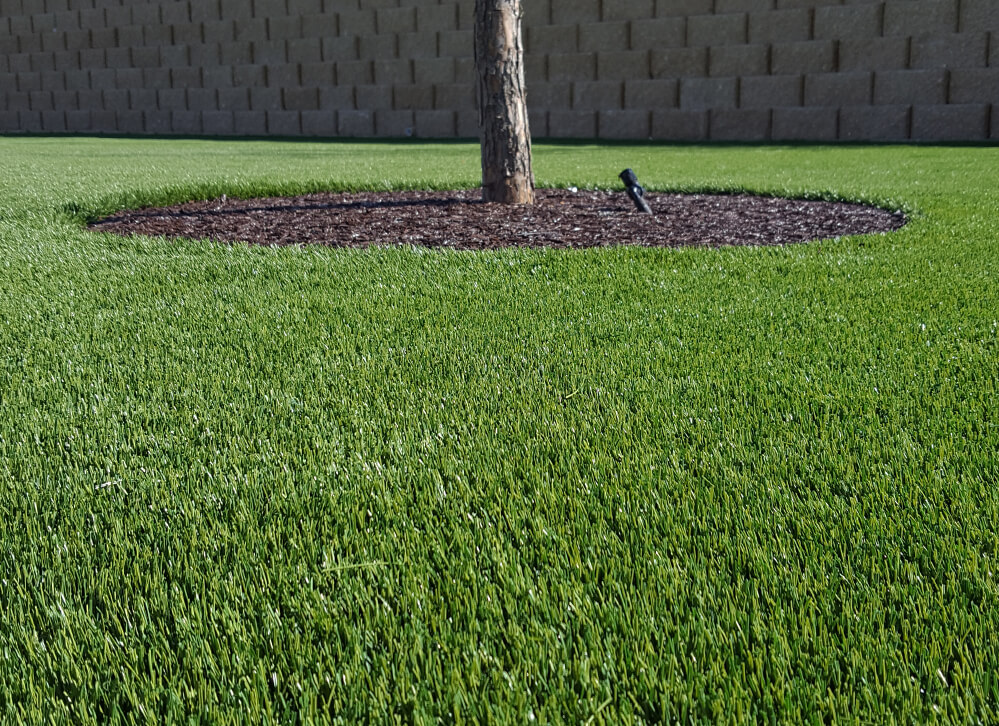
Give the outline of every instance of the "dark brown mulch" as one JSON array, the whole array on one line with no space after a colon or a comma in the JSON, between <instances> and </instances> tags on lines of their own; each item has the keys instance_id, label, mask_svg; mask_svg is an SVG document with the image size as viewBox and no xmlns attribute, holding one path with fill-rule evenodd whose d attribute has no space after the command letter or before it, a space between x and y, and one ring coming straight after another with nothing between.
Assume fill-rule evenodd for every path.
<instances>
[{"instance_id":1,"label":"dark brown mulch","mask_svg":"<svg viewBox=\"0 0 999 726\"><path fill-rule=\"evenodd\" d=\"M540 189L534 206L510 206L482 203L479 190L436 192L319 193L294 197L241 200L227 198L118 213L91 224L92 229L117 233L242 242L269 245L316 244L341 247L364 247L372 245L412 245L459 249L489 249L513 246L580 248L625 244L647 246L777 245L896 230L907 222L903 214L857 204L797 200L746 195L647 194L655 215L640 214L624 193Z\"/></svg>"}]
</instances>

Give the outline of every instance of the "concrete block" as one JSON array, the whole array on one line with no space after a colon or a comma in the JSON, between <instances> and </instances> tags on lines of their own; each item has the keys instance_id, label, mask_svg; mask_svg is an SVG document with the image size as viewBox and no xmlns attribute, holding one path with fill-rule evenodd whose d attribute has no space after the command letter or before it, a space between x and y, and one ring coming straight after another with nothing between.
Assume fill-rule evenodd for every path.
<instances>
[{"instance_id":1,"label":"concrete block","mask_svg":"<svg viewBox=\"0 0 999 726\"><path fill-rule=\"evenodd\" d=\"M534 1L522 4L523 15L522 24L525 29L533 26L550 24L551 20L551 4L550 0L532 0ZM451 3L443 3L445 7Z\"/></svg>"},{"instance_id":2,"label":"concrete block","mask_svg":"<svg viewBox=\"0 0 999 726\"><path fill-rule=\"evenodd\" d=\"M65 72L56 70L54 71L45 71L40 74L43 89L55 92L65 90Z\"/></svg>"},{"instance_id":3,"label":"concrete block","mask_svg":"<svg viewBox=\"0 0 999 726\"><path fill-rule=\"evenodd\" d=\"M900 37L858 40L846 39L839 41L839 71L878 70L898 70L905 69L908 63L909 39Z\"/></svg>"},{"instance_id":4,"label":"concrete block","mask_svg":"<svg viewBox=\"0 0 999 726\"><path fill-rule=\"evenodd\" d=\"M457 138L470 139L479 139L479 120L477 111L465 110L467 111L458 111L456 114Z\"/></svg>"},{"instance_id":5,"label":"concrete block","mask_svg":"<svg viewBox=\"0 0 999 726\"><path fill-rule=\"evenodd\" d=\"M320 39L316 38L306 38L287 41L287 49L288 61L292 63L318 63L322 61L322 43Z\"/></svg>"},{"instance_id":6,"label":"concrete block","mask_svg":"<svg viewBox=\"0 0 999 726\"><path fill-rule=\"evenodd\" d=\"M160 47L160 55L162 63L165 68L169 68L182 67L191 65L189 59L189 49L187 45L180 44L176 45L168 44Z\"/></svg>"},{"instance_id":7,"label":"concrete block","mask_svg":"<svg viewBox=\"0 0 999 726\"><path fill-rule=\"evenodd\" d=\"M405 59L397 59L393 60L376 60L373 64L375 84L387 85L398 84L407 84L412 82L413 75L412 66L412 61Z\"/></svg>"},{"instance_id":8,"label":"concrete block","mask_svg":"<svg viewBox=\"0 0 999 726\"><path fill-rule=\"evenodd\" d=\"M445 58L422 58L413 60L413 77L415 83L437 85L455 83L455 62L453 58L447 57Z\"/></svg>"},{"instance_id":9,"label":"concrete block","mask_svg":"<svg viewBox=\"0 0 999 726\"><path fill-rule=\"evenodd\" d=\"M303 37L303 32L302 20L300 16L295 16L273 17L266 18L267 28L267 34L266 38L271 41L289 41L301 38ZM332 15L325 19L328 25L332 20L335 26L335 19ZM310 36L315 36L315 29L310 28Z\"/></svg>"},{"instance_id":10,"label":"concrete block","mask_svg":"<svg viewBox=\"0 0 999 726\"><path fill-rule=\"evenodd\" d=\"M748 41L755 44L766 43L804 41L811 39L811 12L807 9L799 9L776 10L768 12L755 12L750 14L748 20Z\"/></svg>"},{"instance_id":11,"label":"concrete block","mask_svg":"<svg viewBox=\"0 0 999 726\"><path fill-rule=\"evenodd\" d=\"M353 87L341 86L319 88L319 105L320 110L349 110L356 109Z\"/></svg>"},{"instance_id":12,"label":"concrete block","mask_svg":"<svg viewBox=\"0 0 999 726\"><path fill-rule=\"evenodd\" d=\"M193 3L189 7L191 21L197 23L221 20L221 13L219 3L215 0L202 0L201 2Z\"/></svg>"},{"instance_id":13,"label":"concrete block","mask_svg":"<svg viewBox=\"0 0 999 726\"><path fill-rule=\"evenodd\" d=\"M221 18L234 20L239 19L249 19L253 17L253 9L252 0L221 0L218 2L219 10L219 14Z\"/></svg>"},{"instance_id":14,"label":"concrete block","mask_svg":"<svg viewBox=\"0 0 999 726\"><path fill-rule=\"evenodd\" d=\"M255 112L260 111L277 110L281 109L282 98L281 97L281 89L277 88L264 88L257 87L249 89L250 101L250 110Z\"/></svg>"},{"instance_id":15,"label":"concrete block","mask_svg":"<svg viewBox=\"0 0 999 726\"><path fill-rule=\"evenodd\" d=\"M577 32L577 26L542 26L528 28L525 36L525 51L531 53L543 52L557 54L563 54L574 53L578 51ZM445 53L442 45L441 54ZM471 45L471 35L468 40Z\"/></svg>"},{"instance_id":16,"label":"concrete block","mask_svg":"<svg viewBox=\"0 0 999 726\"><path fill-rule=\"evenodd\" d=\"M680 82L680 109L687 111L695 111L713 109L735 108L737 104L737 90L738 86L736 78L711 78L707 79L691 78L683 78Z\"/></svg>"},{"instance_id":17,"label":"concrete block","mask_svg":"<svg viewBox=\"0 0 999 726\"><path fill-rule=\"evenodd\" d=\"M69 30L65 35L65 46L68 51L80 51L91 47L91 32L86 30Z\"/></svg>"},{"instance_id":18,"label":"concrete block","mask_svg":"<svg viewBox=\"0 0 999 726\"><path fill-rule=\"evenodd\" d=\"M8 133L22 131L18 124L18 113L12 110L8 110L4 107L0 105L0 133Z\"/></svg>"},{"instance_id":19,"label":"concrete block","mask_svg":"<svg viewBox=\"0 0 999 726\"><path fill-rule=\"evenodd\" d=\"M145 128L143 116L143 112L134 110L119 110L115 112L115 120L116 130L120 133L132 135L141 135L145 133Z\"/></svg>"},{"instance_id":20,"label":"concrete block","mask_svg":"<svg viewBox=\"0 0 999 726\"><path fill-rule=\"evenodd\" d=\"M322 0L288 0L287 4L288 8L287 10L288 14L294 16L316 15L323 13L323 4Z\"/></svg>"},{"instance_id":21,"label":"concrete block","mask_svg":"<svg viewBox=\"0 0 999 726\"><path fill-rule=\"evenodd\" d=\"M999 139L999 105L993 104L991 107L991 114L990 112L991 122L990 139L994 140Z\"/></svg>"},{"instance_id":22,"label":"concrete block","mask_svg":"<svg viewBox=\"0 0 999 726\"><path fill-rule=\"evenodd\" d=\"M363 35L375 35L377 32L375 10L369 7L362 9L339 10L337 14L339 30L340 34Z\"/></svg>"},{"instance_id":23,"label":"concrete block","mask_svg":"<svg viewBox=\"0 0 999 726\"><path fill-rule=\"evenodd\" d=\"M287 0L253 0L253 16L265 18L287 14Z\"/></svg>"},{"instance_id":24,"label":"concrete block","mask_svg":"<svg viewBox=\"0 0 999 726\"><path fill-rule=\"evenodd\" d=\"M202 73L200 68L192 67L178 67L170 69L164 68L143 69L143 86L157 88L168 84L175 88L190 88L202 85Z\"/></svg>"},{"instance_id":25,"label":"concrete block","mask_svg":"<svg viewBox=\"0 0 999 726\"><path fill-rule=\"evenodd\" d=\"M686 19L681 17L666 17L631 23L630 42L631 49L638 51L658 49L672 47L679 48L684 46L686 42Z\"/></svg>"},{"instance_id":26,"label":"concrete block","mask_svg":"<svg viewBox=\"0 0 999 726\"><path fill-rule=\"evenodd\" d=\"M459 2L457 6L458 12L458 30L472 31L474 28L474 3L463 2Z\"/></svg>"},{"instance_id":27,"label":"concrete block","mask_svg":"<svg viewBox=\"0 0 999 726\"><path fill-rule=\"evenodd\" d=\"M6 94L6 103L5 108L10 111L30 111L31 107L30 96L28 92L14 91L8 91Z\"/></svg>"},{"instance_id":28,"label":"concrete block","mask_svg":"<svg viewBox=\"0 0 999 726\"><path fill-rule=\"evenodd\" d=\"M108 48L105 52L105 57L109 68L122 69L133 67L132 60L132 49L125 47Z\"/></svg>"},{"instance_id":29,"label":"concrete block","mask_svg":"<svg viewBox=\"0 0 999 726\"><path fill-rule=\"evenodd\" d=\"M250 43L252 61L254 64L266 66L287 63L288 59L287 52L287 45L285 41L254 41Z\"/></svg>"},{"instance_id":30,"label":"concrete block","mask_svg":"<svg viewBox=\"0 0 999 726\"><path fill-rule=\"evenodd\" d=\"M291 111L319 110L319 92L318 88L312 88L286 88L282 89L282 108Z\"/></svg>"},{"instance_id":31,"label":"concrete block","mask_svg":"<svg viewBox=\"0 0 999 726\"><path fill-rule=\"evenodd\" d=\"M989 138L989 105L983 104L938 105L927 106L913 105L911 139L921 141L970 141L985 140Z\"/></svg>"},{"instance_id":32,"label":"concrete block","mask_svg":"<svg viewBox=\"0 0 999 726\"><path fill-rule=\"evenodd\" d=\"M816 8L814 12L814 38L821 40L843 40L848 39L857 40L880 37L883 32L883 22L884 6L880 3L868 3L868 4L837 6L827 6Z\"/></svg>"},{"instance_id":33,"label":"concrete block","mask_svg":"<svg viewBox=\"0 0 999 726\"><path fill-rule=\"evenodd\" d=\"M714 0L655 0L655 17L685 16L704 15L714 13Z\"/></svg>"},{"instance_id":34,"label":"concrete block","mask_svg":"<svg viewBox=\"0 0 999 726\"><path fill-rule=\"evenodd\" d=\"M803 96L803 77L796 75L784 75L780 76L748 76L740 78L739 91L739 102L740 108L753 109L766 109L780 107L791 107L801 105Z\"/></svg>"},{"instance_id":35,"label":"concrete block","mask_svg":"<svg viewBox=\"0 0 999 726\"><path fill-rule=\"evenodd\" d=\"M650 55L651 74L652 78L679 78L706 77L708 73L708 49L703 48L683 48L659 50L653 50Z\"/></svg>"},{"instance_id":36,"label":"concrete block","mask_svg":"<svg viewBox=\"0 0 999 726\"><path fill-rule=\"evenodd\" d=\"M96 68L89 71L90 79L90 88L97 90L109 89L114 88L115 82L115 73L114 69Z\"/></svg>"},{"instance_id":37,"label":"concrete block","mask_svg":"<svg viewBox=\"0 0 999 726\"><path fill-rule=\"evenodd\" d=\"M770 139L771 115L770 110L744 109L720 109L709 111L709 136L711 140L728 141L758 141Z\"/></svg>"},{"instance_id":38,"label":"concrete block","mask_svg":"<svg viewBox=\"0 0 999 726\"><path fill-rule=\"evenodd\" d=\"M367 36L360 36L358 39L358 47L359 57L365 59L380 60L393 59L398 57L397 48L397 35L388 34L387 35Z\"/></svg>"},{"instance_id":39,"label":"concrete block","mask_svg":"<svg viewBox=\"0 0 999 726\"><path fill-rule=\"evenodd\" d=\"M799 108L777 108L773 110L771 138L775 140L820 141L836 141L838 132L838 109L834 107L813 107Z\"/></svg>"},{"instance_id":40,"label":"concrete block","mask_svg":"<svg viewBox=\"0 0 999 726\"><path fill-rule=\"evenodd\" d=\"M301 126L303 135L313 137L333 137L337 135L337 111L331 111L307 110L301 112Z\"/></svg>"},{"instance_id":41,"label":"concrete block","mask_svg":"<svg viewBox=\"0 0 999 726\"><path fill-rule=\"evenodd\" d=\"M301 74L299 64L274 64L266 67L266 86L284 89L301 85Z\"/></svg>"},{"instance_id":42,"label":"concrete block","mask_svg":"<svg viewBox=\"0 0 999 726\"><path fill-rule=\"evenodd\" d=\"M568 83L553 83L536 84L527 88L528 109L535 107L541 109L556 109L565 110L571 106L572 85ZM471 96L474 109L474 92ZM443 107L439 102L437 107Z\"/></svg>"},{"instance_id":43,"label":"concrete block","mask_svg":"<svg viewBox=\"0 0 999 726\"><path fill-rule=\"evenodd\" d=\"M79 22L80 28L85 30L96 29L101 29L107 27L105 10L102 6L98 8L89 8L81 9Z\"/></svg>"},{"instance_id":44,"label":"concrete block","mask_svg":"<svg viewBox=\"0 0 999 726\"><path fill-rule=\"evenodd\" d=\"M620 52L603 52L596 54L597 68L597 79L604 81L616 80L621 81L633 79L647 79L651 78L650 61L650 53L646 51L624 51Z\"/></svg>"},{"instance_id":45,"label":"concrete block","mask_svg":"<svg viewBox=\"0 0 999 726\"><path fill-rule=\"evenodd\" d=\"M456 131L455 114L452 110L417 110L414 115L413 135L425 138L449 138L454 137Z\"/></svg>"},{"instance_id":46,"label":"concrete block","mask_svg":"<svg viewBox=\"0 0 999 726\"><path fill-rule=\"evenodd\" d=\"M898 141L908 139L909 133L910 107L906 105L887 105L883 106L842 106L839 111L839 139L846 141Z\"/></svg>"},{"instance_id":47,"label":"concrete block","mask_svg":"<svg viewBox=\"0 0 999 726\"><path fill-rule=\"evenodd\" d=\"M587 23L579 25L578 30L579 49L583 52L607 52L624 51L629 49L629 39L630 31L628 22L601 22L597 23Z\"/></svg>"},{"instance_id":48,"label":"concrete block","mask_svg":"<svg viewBox=\"0 0 999 726\"><path fill-rule=\"evenodd\" d=\"M655 13L655 0L603 0L601 7L601 21L640 20L644 22L648 19L653 18Z\"/></svg>"},{"instance_id":49,"label":"concrete block","mask_svg":"<svg viewBox=\"0 0 999 726\"><path fill-rule=\"evenodd\" d=\"M22 35L17 38L18 49L22 53L36 54L42 52L43 48L41 39L42 35L39 34L35 35Z\"/></svg>"},{"instance_id":50,"label":"concrete block","mask_svg":"<svg viewBox=\"0 0 999 726\"><path fill-rule=\"evenodd\" d=\"M548 112L549 135L554 138L567 138L590 139L597 137L597 112L582 112L559 110L552 110Z\"/></svg>"},{"instance_id":51,"label":"concrete block","mask_svg":"<svg viewBox=\"0 0 999 726\"><path fill-rule=\"evenodd\" d=\"M90 111L91 130L109 133L118 132L116 112L106 110Z\"/></svg>"},{"instance_id":52,"label":"concrete block","mask_svg":"<svg viewBox=\"0 0 999 726\"><path fill-rule=\"evenodd\" d=\"M299 136L302 134L301 117L299 111L279 110L280 111L266 111L266 116L267 134L274 136Z\"/></svg>"},{"instance_id":53,"label":"concrete block","mask_svg":"<svg viewBox=\"0 0 999 726\"><path fill-rule=\"evenodd\" d=\"M51 91L33 91L28 94L29 98L29 110L36 111L43 111L54 110L53 97Z\"/></svg>"},{"instance_id":54,"label":"concrete block","mask_svg":"<svg viewBox=\"0 0 999 726\"><path fill-rule=\"evenodd\" d=\"M822 40L824 41L808 41L773 45L771 57L771 72L778 75L782 74L805 73L828 73L836 70L836 45L834 41Z\"/></svg>"},{"instance_id":55,"label":"concrete block","mask_svg":"<svg viewBox=\"0 0 999 726\"><path fill-rule=\"evenodd\" d=\"M234 75L232 66L209 66L202 69L202 83L205 87L212 88L228 88L234 86Z\"/></svg>"},{"instance_id":56,"label":"concrete block","mask_svg":"<svg viewBox=\"0 0 999 726\"><path fill-rule=\"evenodd\" d=\"M249 136L262 137L267 135L266 113L262 111L237 111L233 113L234 125L234 133L238 136Z\"/></svg>"},{"instance_id":57,"label":"concrete block","mask_svg":"<svg viewBox=\"0 0 999 726\"><path fill-rule=\"evenodd\" d=\"M208 136L231 136L235 134L235 129L233 113L225 111L206 111L202 113L202 133Z\"/></svg>"},{"instance_id":58,"label":"concrete block","mask_svg":"<svg viewBox=\"0 0 999 726\"><path fill-rule=\"evenodd\" d=\"M873 99L873 74L869 72L850 72L846 73L810 74L805 76L804 87L804 106L826 106L859 105L871 103Z\"/></svg>"},{"instance_id":59,"label":"concrete block","mask_svg":"<svg viewBox=\"0 0 999 726\"><path fill-rule=\"evenodd\" d=\"M376 33L381 34L391 33L396 34L411 33L416 31L416 9L412 7L399 7L397 8L385 8L376 10Z\"/></svg>"},{"instance_id":60,"label":"concrete block","mask_svg":"<svg viewBox=\"0 0 999 726\"><path fill-rule=\"evenodd\" d=\"M696 112L673 110L653 110L651 120L651 135L653 139L671 141L702 141L708 139L708 113L703 111Z\"/></svg>"},{"instance_id":61,"label":"concrete block","mask_svg":"<svg viewBox=\"0 0 999 726\"><path fill-rule=\"evenodd\" d=\"M525 80L528 86L537 82L546 82L547 78L547 57L541 54L525 54L523 58L524 66Z\"/></svg>"},{"instance_id":62,"label":"concrete block","mask_svg":"<svg viewBox=\"0 0 999 726\"><path fill-rule=\"evenodd\" d=\"M434 33L442 31L452 31L458 29L458 5L451 3L436 5L421 5L416 8L416 31L427 33Z\"/></svg>"},{"instance_id":63,"label":"concrete block","mask_svg":"<svg viewBox=\"0 0 999 726\"><path fill-rule=\"evenodd\" d=\"M549 137L548 116L548 110L528 109L528 116L529 132L533 138Z\"/></svg>"},{"instance_id":64,"label":"concrete block","mask_svg":"<svg viewBox=\"0 0 999 726\"><path fill-rule=\"evenodd\" d=\"M129 97L128 107L132 110L146 112L152 112L158 110L157 101L157 91L153 89L146 89L132 89L128 91L128 99Z\"/></svg>"},{"instance_id":65,"label":"concrete block","mask_svg":"<svg viewBox=\"0 0 999 726\"><path fill-rule=\"evenodd\" d=\"M65 74L66 89L78 91L90 89L90 72L84 69L76 69L74 70L67 70ZM9 84L5 84L0 79L0 87L13 88L13 83Z\"/></svg>"},{"instance_id":66,"label":"concrete block","mask_svg":"<svg viewBox=\"0 0 999 726\"><path fill-rule=\"evenodd\" d=\"M774 9L775 5L775 0L716 0L714 11L719 14L725 14L743 12L766 12Z\"/></svg>"},{"instance_id":67,"label":"concrete block","mask_svg":"<svg viewBox=\"0 0 999 726\"><path fill-rule=\"evenodd\" d=\"M266 86L266 68L255 65L237 65L232 67L233 86L245 88L261 87Z\"/></svg>"},{"instance_id":68,"label":"concrete block","mask_svg":"<svg viewBox=\"0 0 999 726\"><path fill-rule=\"evenodd\" d=\"M323 38L321 41L321 60L328 62L334 62L355 61L359 59L359 46L357 36L350 35L333 38Z\"/></svg>"},{"instance_id":69,"label":"concrete block","mask_svg":"<svg viewBox=\"0 0 999 726\"><path fill-rule=\"evenodd\" d=\"M69 132L85 132L92 130L91 121L91 112L88 110L66 110L66 127Z\"/></svg>"},{"instance_id":70,"label":"concrete block","mask_svg":"<svg viewBox=\"0 0 999 726\"><path fill-rule=\"evenodd\" d=\"M438 49L438 37L436 32L418 32L398 35L398 54L400 58L410 59L423 58L435 58L439 56Z\"/></svg>"},{"instance_id":71,"label":"concrete block","mask_svg":"<svg viewBox=\"0 0 999 726\"><path fill-rule=\"evenodd\" d=\"M233 20L220 20L219 21L207 22L201 24L201 34L203 42L208 43L230 43L235 41L235 25Z\"/></svg>"},{"instance_id":72,"label":"concrete block","mask_svg":"<svg viewBox=\"0 0 999 726\"><path fill-rule=\"evenodd\" d=\"M999 104L999 68L981 68L977 69L962 69L951 71L950 76L948 102L955 104Z\"/></svg>"},{"instance_id":73,"label":"concrete block","mask_svg":"<svg viewBox=\"0 0 999 726\"><path fill-rule=\"evenodd\" d=\"M605 110L598 113L598 137L604 139L639 139L644 140L649 138L651 127L651 112L647 110Z\"/></svg>"},{"instance_id":74,"label":"concrete block","mask_svg":"<svg viewBox=\"0 0 999 726\"><path fill-rule=\"evenodd\" d=\"M114 71L114 87L121 89L130 89L143 87L142 70L134 68L119 68Z\"/></svg>"},{"instance_id":75,"label":"concrete block","mask_svg":"<svg viewBox=\"0 0 999 726\"><path fill-rule=\"evenodd\" d=\"M128 90L122 89L106 89L101 92L102 96L102 108L106 110L121 111L129 110L129 94Z\"/></svg>"},{"instance_id":76,"label":"concrete block","mask_svg":"<svg viewBox=\"0 0 999 726\"><path fill-rule=\"evenodd\" d=\"M156 67L161 64L160 55L160 50L157 46L147 48L131 48L131 61L133 66L140 68L147 68Z\"/></svg>"},{"instance_id":77,"label":"concrete block","mask_svg":"<svg viewBox=\"0 0 999 726\"><path fill-rule=\"evenodd\" d=\"M733 13L735 14L694 16L687 19L687 44L692 47L705 46L720 46L746 43L748 39L748 16L744 13Z\"/></svg>"},{"instance_id":78,"label":"concrete block","mask_svg":"<svg viewBox=\"0 0 999 726\"><path fill-rule=\"evenodd\" d=\"M993 0L960 0L959 32L991 31L999 32L999 4Z\"/></svg>"},{"instance_id":79,"label":"concrete block","mask_svg":"<svg viewBox=\"0 0 999 726\"><path fill-rule=\"evenodd\" d=\"M156 108L161 110L180 111L187 110L186 90L182 88L165 88L154 91L156 98Z\"/></svg>"},{"instance_id":80,"label":"concrete block","mask_svg":"<svg viewBox=\"0 0 999 726\"><path fill-rule=\"evenodd\" d=\"M34 72L32 68L31 57L29 54L22 54L20 53L7 56L8 66L8 72L18 74ZM103 65L104 53L102 50L100 53L101 64ZM101 67L96 64L92 67Z\"/></svg>"},{"instance_id":81,"label":"concrete block","mask_svg":"<svg viewBox=\"0 0 999 726\"><path fill-rule=\"evenodd\" d=\"M16 73L17 79L17 90L24 92L41 91L43 88L41 72L33 71Z\"/></svg>"},{"instance_id":82,"label":"concrete block","mask_svg":"<svg viewBox=\"0 0 999 726\"><path fill-rule=\"evenodd\" d=\"M162 23L161 9L162 9L162 3L137 3L128 8L130 22L136 26L152 25L157 25ZM189 8L188 3L178 3L173 4L184 6L185 12L189 12Z\"/></svg>"},{"instance_id":83,"label":"concrete block","mask_svg":"<svg viewBox=\"0 0 999 726\"><path fill-rule=\"evenodd\" d=\"M913 38L911 46L910 67L915 69L956 68L978 68L987 66L989 33L981 32L966 32Z\"/></svg>"},{"instance_id":84,"label":"concrete block","mask_svg":"<svg viewBox=\"0 0 999 726\"><path fill-rule=\"evenodd\" d=\"M438 40L439 56L444 57L467 58L471 59L473 56L473 37L470 31L462 30L457 31L446 31L438 33ZM534 52L528 49L527 52Z\"/></svg>"},{"instance_id":85,"label":"concrete block","mask_svg":"<svg viewBox=\"0 0 999 726\"><path fill-rule=\"evenodd\" d=\"M218 94L217 89L211 88L190 88L185 90L186 98L186 109L193 111L214 111L219 109ZM243 90L244 95L247 99L241 111L248 108L248 94Z\"/></svg>"},{"instance_id":86,"label":"concrete block","mask_svg":"<svg viewBox=\"0 0 999 726\"><path fill-rule=\"evenodd\" d=\"M942 104L946 103L947 81L947 72L943 70L905 70L879 72L875 74L874 89L874 103L888 105L915 104L925 105Z\"/></svg>"},{"instance_id":87,"label":"concrete block","mask_svg":"<svg viewBox=\"0 0 999 726\"><path fill-rule=\"evenodd\" d=\"M597 55L589 53L576 53L562 54L548 55L548 64L547 77L549 82L593 81L597 79Z\"/></svg>"},{"instance_id":88,"label":"concrete block","mask_svg":"<svg viewBox=\"0 0 999 726\"><path fill-rule=\"evenodd\" d=\"M396 110L430 110L434 109L435 94L434 87L429 85L397 85L393 87L392 108Z\"/></svg>"},{"instance_id":89,"label":"concrete block","mask_svg":"<svg viewBox=\"0 0 999 726\"><path fill-rule=\"evenodd\" d=\"M142 43L147 45L170 46L173 42L173 35L171 26L165 25L156 25L152 26L142 26Z\"/></svg>"},{"instance_id":90,"label":"concrete block","mask_svg":"<svg viewBox=\"0 0 999 726\"><path fill-rule=\"evenodd\" d=\"M18 117L17 130L20 132L37 133L45 130L43 126L41 112L33 111L18 111Z\"/></svg>"},{"instance_id":91,"label":"concrete block","mask_svg":"<svg viewBox=\"0 0 999 726\"><path fill-rule=\"evenodd\" d=\"M333 85L335 81L334 68L332 64L323 62L316 63L303 63L300 67L300 77L302 86L317 88L323 86Z\"/></svg>"},{"instance_id":92,"label":"concrete block","mask_svg":"<svg viewBox=\"0 0 999 726\"><path fill-rule=\"evenodd\" d=\"M715 47L709 48L709 76L766 75L769 69L770 51L770 45L737 45L735 46Z\"/></svg>"},{"instance_id":93,"label":"concrete block","mask_svg":"<svg viewBox=\"0 0 999 726\"><path fill-rule=\"evenodd\" d=\"M355 88L355 101L358 109L372 110L381 109L388 109L392 108L393 89L391 85L360 85Z\"/></svg>"},{"instance_id":94,"label":"concrete block","mask_svg":"<svg viewBox=\"0 0 999 726\"><path fill-rule=\"evenodd\" d=\"M616 81L605 81L587 82L572 83L572 108L584 111L593 111L613 109L620 109L623 105L623 84Z\"/></svg>"},{"instance_id":95,"label":"concrete block","mask_svg":"<svg viewBox=\"0 0 999 726\"><path fill-rule=\"evenodd\" d=\"M66 132L66 116L64 110L50 110L41 112L43 131L57 133Z\"/></svg>"},{"instance_id":96,"label":"concrete block","mask_svg":"<svg viewBox=\"0 0 999 726\"><path fill-rule=\"evenodd\" d=\"M600 0L551 0L551 22L555 25L567 25L583 23L595 23L601 20Z\"/></svg>"},{"instance_id":97,"label":"concrete block","mask_svg":"<svg viewBox=\"0 0 999 726\"><path fill-rule=\"evenodd\" d=\"M908 36L915 37L956 32L958 28L958 20L957 3L952 0L889 0L885 3L884 14L884 36Z\"/></svg>"},{"instance_id":98,"label":"concrete block","mask_svg":"<svg viewBox=\"0 0 999 726\"><path fill-rule=\"evenodd\" d=\"M403 110L380 109L375 112L375 134L382 137L404 137L412 135L415 121L413 111Z\"/></svg>"},{"instance_id":99,"label":"concrete block","mask_svg":"<svg viewBox=\"0 0 999 726\"><path fill-rule=\"evenodd\" d=\"M233 32L234 40L238 41L253 42L261 42L267 38L267 21L263 18L254 18L252 19L238 19L233 22Z\"/></svg>"},{"instance_id":100,"label":"concrete block","mask_svg":"<svg viewBox=\"0 0 999 726\"><path fill-rule=\"evenodd\" d=\"M337 84L349 85L372 84L374 79L373 66L372 62L368 60L359 61L337 62L335 65Z\"/></svg>"},{"instance_id":101,"label":"concrete block","mask_svg":"<svg viewBox=\"0 0 999 726\"><path fill-rule=\"evenodd\" d=\"M301 16L301 37L311 39L335 38L341 36L337 14L329 11L329 13L313 14ZM353 34L344 29L344 35Z\"/></svg>"}]
</instances>

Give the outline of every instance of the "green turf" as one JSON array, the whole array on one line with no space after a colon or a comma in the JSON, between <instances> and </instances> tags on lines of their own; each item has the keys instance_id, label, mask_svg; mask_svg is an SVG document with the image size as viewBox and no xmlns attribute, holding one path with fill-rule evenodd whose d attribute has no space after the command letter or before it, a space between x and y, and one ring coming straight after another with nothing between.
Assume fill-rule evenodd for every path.
<instances>
[{"instance_id":1,"label":"green turf","mask_svg":"<svg viewBox=\"0 0 999 726\"><path fill-rule=\"evenodd\" d=\"M538 184L612 187L626 165L651 189L734 189L875 201L908 210L913 221L899 233L780 248L466 252L255 248L98 235L81 230L80 220L115 207L202 196L351 188L470 186L478 177L478 149L473 144L299 143L0 138L0 718L7 722L205 722L600 723L771 721L783 723L995 722L999 715L999 490L999 147L712 147L535 145Z\"/></svg>"}]
</instances>

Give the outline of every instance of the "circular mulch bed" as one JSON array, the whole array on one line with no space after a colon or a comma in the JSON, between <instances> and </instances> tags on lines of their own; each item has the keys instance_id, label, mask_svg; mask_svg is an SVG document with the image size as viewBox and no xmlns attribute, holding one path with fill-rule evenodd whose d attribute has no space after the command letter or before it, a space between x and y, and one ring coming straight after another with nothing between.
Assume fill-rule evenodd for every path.
<instances>
[{"instance_id":1,"label":"circular mulch bed","mask_svg":"<svg viewBox=\"0 0 999 726\"><path fill-rule=\"evenodd\" d=\"M778 245L897 230L907 222L904 214L859 204L738 195L681 194L646 194L655 215L639 213L624 193L563 189L539 189L535 206L511 206L483 203L480 190L436 192L421 191L307 194L302 196L243 200L227 198L186 203L170 207L123 211L89 224L92 229L117 233L277 245L314 244L339 247L365 247L373 245L408 245L471 250L520 247L584 248L622 244L665 247L743 245Z\"/></svg>"}]
</instances>

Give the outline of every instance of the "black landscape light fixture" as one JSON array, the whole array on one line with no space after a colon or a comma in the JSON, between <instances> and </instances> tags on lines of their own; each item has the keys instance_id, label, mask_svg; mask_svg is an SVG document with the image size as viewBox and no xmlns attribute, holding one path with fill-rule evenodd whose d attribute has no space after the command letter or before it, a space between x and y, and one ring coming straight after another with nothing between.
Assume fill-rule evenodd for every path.
<instances>
[{"instance_id":1,"label":"black landscape light fixture","mask_svg":"<svg viewBox=\"0 0 999 726\"><path fill-rule=\"evenodd\" d=\"M630 167L620 173L619 177L626 186L626 191L638 210L645 213L652 214L652 210L644 198L644 189L639 183L636 175Z\"/></svg>"}]
</instances>

